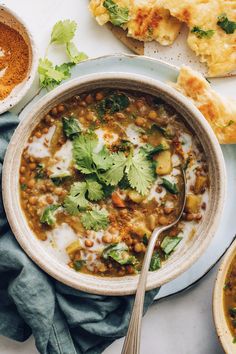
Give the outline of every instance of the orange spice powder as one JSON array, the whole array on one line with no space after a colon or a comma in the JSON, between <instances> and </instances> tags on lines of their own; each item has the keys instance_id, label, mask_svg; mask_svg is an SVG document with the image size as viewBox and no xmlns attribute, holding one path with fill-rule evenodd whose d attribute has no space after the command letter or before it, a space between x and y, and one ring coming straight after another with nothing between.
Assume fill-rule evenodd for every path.
<instances>
[{"instance_id":1,"label":"orange spice powder","mask_svg":"<svg viewBox=\"0 0 236 354\"><path fill-rule=\"evenodd\" d=\"M29 49L26 43L21 35L17 31L2 23L0 23L0 100L2 100L8 96L11 92L13 88L24 80L28 71L29 65Z\"/></svg>"}]
</instances>

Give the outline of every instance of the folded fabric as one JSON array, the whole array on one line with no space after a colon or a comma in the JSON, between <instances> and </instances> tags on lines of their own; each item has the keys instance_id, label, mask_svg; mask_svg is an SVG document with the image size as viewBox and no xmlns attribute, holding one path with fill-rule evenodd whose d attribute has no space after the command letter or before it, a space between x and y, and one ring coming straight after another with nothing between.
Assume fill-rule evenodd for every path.
<instances>
[{"instance_id":1,"label":"folded fabric","mask_svg":"<svg viewBox=\"0 0 236 354\"><path fill-rule=\"evenodd\" d=\"M19 246L7 222L2 203L2 197L0 194L0 334L4 335L18 341L24 341L33 333L38 351L43 354L99 354L116 339L126 335L131 310L133 302L133 296L114 297L94 295L75 290L58 282L46 274L32 262ZM3 160L8 143L15 129L19 122L18 118L9 113L0 116L0 178L2 174ZM146 293L145 302L145 311L153 301L158 289Z\"/></svg>"}]
</instances>

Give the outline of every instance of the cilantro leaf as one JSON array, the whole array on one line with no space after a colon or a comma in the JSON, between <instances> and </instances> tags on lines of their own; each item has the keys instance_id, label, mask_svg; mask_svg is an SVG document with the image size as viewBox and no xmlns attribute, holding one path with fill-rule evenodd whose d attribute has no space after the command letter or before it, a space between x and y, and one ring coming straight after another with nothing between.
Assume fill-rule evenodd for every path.
<instances>
[{"instance_id":1,"label":"cilantro leaf","mask_svg":"<svg viewBox=\"0 0 236 354\"><path fill-rule=\"evenodd\" d=\"M68 171L64 171L66 172L55 173L50 176L50 178L54 184L54 185L58 186L65 182L66 179L71 176L70 172Z\"/></svg>"},{"instance_id":2,"label":"cilantro leaf","mask_svg":"<svg viewBox=\"0 0 236 354\"><path fill-rule=\"evenodd\" d=\"M128 246L124 243L120 243L118 244L114 244L110 245L103 250L102 257L106 260L108 260L110 257L121 265L125 265L130 264L134 265L137 264L137 260L136 257L129 254L129 250Z\"/></svg>"},{"instance_id":3,"label":"cilantro leaf","mask_svg":"<svg viewBox=\"0 0 236 354\"><path fill-rule=\"evenodd\" d=\"M71 187L69 195L65 198L63 206L69 214L74 215L78 214L79 210L78 208L86 208L88 205L88 201L85 197L85 193L87 192L87 186L86 182L75 182Z\"/></svg>"},{"instance_id":4,"label":"cilantro leaf","mask_svg":"<svg viewBox=\"0 0 236 354\"><path fill-rule=\"evenodd\" d=\"M154 252L151 259L149 270L151 271L155 271L160 268L161 268L161 259L159 254L157 253L159 252Z\"/></svg>"},{"instance_id":5,"label":"cilantro leaf","mask_svg":"<svg viewBox=\"0 0 236 354\"><path fill-rule=\"evenodd\" d=\"M23 184L20 185L20 189L23 191L27 189L27 185L23 183Z\"/></svg>"},{"instance_id":6,"label":"cilantro leaf","mask_svg":"<svg viewBox=\"0 0 236 354\"><path fill-rule=\"evenodd\" d=\"M64 75L64 79L70 78L71 76L71 69L75 64L71 62L66 62L68 63L64 63L60 65L56 65L55 68L56 70L60 72Z\"/></svg>"},{"instance_id":7,"label":"cilantro leaf","mask_svg":"<svg viewBox=\"0 0 236 354\"><path fill-rule=\"evenodd\" d=\"M85 229L91 230L98 231L102 229L106 229L108 225L109 221L108 216L108 212L105 210L100 210L97 208L90 211L87 211L82 214L81 221Z\"/></svg>"},{"instance_id":8,"label":"cilantro leaf","mask_svg":"<svg viewBox=\"0 0 236 354\"><path fill-rule=\"evenodd\" d=\"M210 38L214 35L215 31L213 30L204 30L197 26L194 26L191 31L191 33L195 33L198 38Z\"/></svg>"},{"instance_id":9,"label":"cilantro leaf","mask_svg":"<svg viewBox=\"0 0 236 354\"><path fill-rule=\"evenodd\" d=\"M173 184L168 180L164 178L162 178L162 183L161 185L169 192L173 194L178 194L179 192L177 185L174 182Z\"/></svg>"},{"instance_id":10,"label":"cilantro leaf","mask_svg":"<svg viewBox=\"0 0 236 354\"><path fill-rule=\"evenodd\" d=\"M236 22L232 21L230 21L225 13L222 13L218 18L218 20L217 25L221 27L227 34L233 34L236 29Z\"/></svg>"},{"instance_id":11,"label":"cilantro leaf","mask_svg":"<svg viewBox=\"0 0 236 354\"><path fill-rule=\"evenodd\" d=\"M225 128L226 128L236 123L234 122L236 121L231 120L230 119L224 127Z\"/></svg>"},{"instance_id":12,"label":"cilantro leaf","mask_svg":"<svg viewBox=\"0 0 236 354\"><path fill-rule=\"evenodd\" d=\"M100 200L104 197L103 188L102 190L102 185L100 184L95 180L91 179L87 179L86 181L87 187L88 199L92 201L96 201Z\"/></svg>"},{"instance_id":13,"label":"cilantro leaf","mask_svg":"<svg viewBox=\"0 0 236 354\"><path fill-rule=\"evenodd\" d=\"M102 119L106 112L113 114L113 113L118 112L123 110L129 106L129 99L125 94L121 93L116 93L118 94L113 94L109 96L108 96L98 104L97 104L96 108L99 119Z\"/></svg>"},{"instance_id":14,"label":"cilantro leaf","mask_svg":"<svg viewBox=\"0 0 236 354\"><path fill-rule=\"evenodd\" d=\"M51 33L51 39L50 43L61 44L65 44L71 41L73 38L74 37L77 26L76 22L67 19L67 20L62 21L58 21L54 26Z\"/></svg>"},{"instance_id":15,"label":"cilantro leaf","mask_svg":"<svg viewBox=\"0 0 236 354\"><path fill-rule=\"evenodd\" d=\"M132 188L136 189L139 193L143 195L147 194L149 188L154 179L153 171L151 162L145 158L145 157L141 152L137 153L132 157L129 157L126 166L126 170L128 180Z\"/></svg>"},{"instance_id":16,"label":"cilantro leaf","mask_svg":"<svg viewBox=\"0 0 236 354\"><path fill-rule=\"evenodd\" d=\"M75 260L73 263L74 268L76 271L80 271L82 267L83 267L86 262L85 260Z\"/></svg>"},{"instance_id":17,"label":"cilantro leaf","mask_svg":"<svg viewBox=\"0 0 236 354\"><path fill-rule=\"evenodd\" d=\"M97 135L92 132L88 132L86 133L82 133L77 137L73 140L73 157L76 163L76 168L80 171L85 174L90 174L96 172L95 168L93 164L93 151L97 144L98 140Z\"/></svg>"},{"instance_id":18,"label":"cilantro leaf","mask_svg":"<svg viewBox=\"0 0 236 354\"><path fill-rule=\"evenodd\" d=\"M59 205L49 205L49 206L45 208L40 218L40 222L47 225L52 226L56 221L56 219L54 215L55 211L61 206Z\"/></svg>"},{"instance_id":19,"label":"cilantro leaf","mask_svg":"<svg viewBox=\"0 0 236 354\"><path fill-rule=\"evenodd\" d=\"M71 63L65 63L59 66L57 65L54 67L52 62L46 58L42 59L40 57L39 62L38 70L39 76L40 86L43 88L53 89L54 87L58 85L64 80L70 77L70 68L75 64Z\"/></svg>"},{"instance_id":20,"label":"cilantro leaf","mask_svg":"<svg viewBox=\"0 0 236 354\"><path fill-rule=\"evenodd\" d=\"M85 53L81 52L79 52L77 48L73 42L68 42L66 45L66 52L72 63L77 64L82 61L87 59L88 57Z\"/></svg>"},{"instance_id":21,"label":"cilantro leaf","mask_svg":"<svg viewBox=\"0 0 236 354\"><path fill-rule=\"evenodd\" d=\"M151 134L156 131L159 131L164 137L169 138L171 137L166 128L162 128L164 127L157 125L155 122L153 125L152 123L151 129L150 127L149 133L151 133Z\"/></svg>"},{"instance_id":22,"label":"cilantro leaf","mask_svg":"<svg viewBox=\"0 0 236 354\"><path fill-rule=\"evenodd\" d=\"M46 177L45 167L44 164L40 163L38 163L35 170L36 173L35 178L38 179L42 179Z\"/></svg>"},{"instance_id":23,"label":"cilantro leaf","mask_svg":"<svg viewBox=\"0 0 236 354\"><path fill-rule=\"evenodd\" d=\"M182 239L182 237L172 237L166 236L163 240L161 244L161 248L167 256L168 255L176 248L176 247Z\"/></svg>"},{"instance_id":24,"label":"cilantro leaf","mask_svg":"<svg viewBox=\"0 0 236 354\"><path fill-rule=\"evenodd\" d=\"M97 153L93 153L92 155L93 161L95 164L97 168L97 169L106 171L107 170L111 167L113 160L112 156L109 152L105 146L103 146L103 148Z\"/></svg>"},{"instance_id":25,"label":"cilantro leaf","mask_svg":"<svg viewBox=\"0 0 236 354\"><path fill-rule=\"evenodd\" d=\"M65 79L65 77L64 73L54 68L53 63L46 58L42 59L41 57L39 60L38 72L39 74L40 86L43 88L47 88L51 89L60 84L63 79Z\"/></svg>"},{"instance_id":26,"label":"cilantro leaf","mask_svg":"<svg viewBox=\"0 0 236 354\"><path fill-rule=\"evenodd\" d=\"M124 170L126 165L127 160L124 154L125 153L120 152L112 154L112 164L109 170L107 171L101 176L103 181L107 184L114 186L118 184L121 180L122 179L124 174Z\"/></svg>"},{"instance_id":27,"label":"cilantro leaf","mask_svg":"<svg viewBox=\"0 0 236 354\"><path fill-rule=\"evenodd\" d=\"M68 117L64 117L62 118L63 126L63 131L67 138L72 139L81 132L81 130L79 126L78 122L75 118L71 117L67 118Z\"/></svg>"},{"instance_id":28,"label":"cilantro leaf","mask_svg":"<svg viewBox=\"0 0 236 354\"><path fill-rule=\"evenodd\" d=\"M165 146L162 144L157 145L159 146L153 147L153 146L149 144L146 144L140 148L140 152L142 152L147 158L151 158L153 155L162 151L166 150Z\"/></svg>"},{"instance_id":29,"label":"cilantro leaf","mask_svg":"<svg viewBox=\"0 0 236 354\"><path fill-rule=\"evenodd\" d=\"M112 0L106 0L103 2L103 6L108 10L110 17L110 22L116 26L120 26L124 24L129 21L129 9L126 7L120 7Z\"/></svg>"}]
</instances>

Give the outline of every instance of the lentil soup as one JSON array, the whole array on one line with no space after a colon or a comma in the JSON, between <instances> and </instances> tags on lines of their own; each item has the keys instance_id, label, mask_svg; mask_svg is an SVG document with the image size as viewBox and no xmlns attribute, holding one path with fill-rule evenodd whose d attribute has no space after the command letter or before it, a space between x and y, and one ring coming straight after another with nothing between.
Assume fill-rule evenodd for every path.
<instances>
[{"instance_id":1,"label":"lentil soup","mask_svg":"<svg viewBox=\"0 0 236 354\"><path fill-rule=\"evenodd\" d=\"M51 109L31 133L22 155L19 182L21 204L29 225L39 239L61 253L65 262L76 271L104 276L122 276L139 272L150 235L156 226L172 223L178 213L181 201L182 176L181 168L185 169L187 184L187 201L182 220L169 231L164 233L156 246L149 270L154 271L160 268L165 260L187 239L192 239L207 207L209 183L208 168L203 150L190 128L186 126L180 114L159 98L130 91L103 89L75 96Z\"/></svg>"},{"instance_id":2,"label":"lentil soup","mask_svg":"<svg viewBox=\"0 0 236 354\"><path fill-rule=\"evenodd\" d=\"M236 343L236 256L235 256L229 268L226 278L226 283L225 281L223 300L224 298L224 309L227 322L233 337L233 342Z\"/></svg>"}]
</instances>

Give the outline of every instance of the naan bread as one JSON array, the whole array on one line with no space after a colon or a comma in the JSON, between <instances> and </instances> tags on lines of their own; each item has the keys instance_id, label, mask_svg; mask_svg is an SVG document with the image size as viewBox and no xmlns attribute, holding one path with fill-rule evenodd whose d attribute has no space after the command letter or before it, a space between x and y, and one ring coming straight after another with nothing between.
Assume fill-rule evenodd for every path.
<instances>
[{"instance_id":1,"label":"naan bread","mask_svg":"<svg viewBox=\"0 0 236 354\"><path fill-rule=\"evenodd\" d=\"M233 34L227 34L221 27L217 25L218 17L224 13L226 14L229 20L236 22L236 0L165 0L160 0L160 4L165 8L169 10L172 15L181 21L186 23L190 30L188 38L188 44L193 51L200 57L200 61L207 63L210 76L221 76L236 69L236 29ZM210 38L205 37L199 38L195 33L191 33L191 31L195 26L205 31L210 30L214 30L214 35Z\"/></svg>"},{"instance_id":2,"label":"naan bread","mask_svg":"<svg viewBox=\"0 0 236 354\"><path fill-rule=\"evenodd\" d=\"M122 8L129 8L129 21L122 26L123 30L127 30L127 36L134 38L141 41L150 41L154 40L163 45L169 45L173 43L180 31L181 23L175 18L171 16L169 11L159 6L160 0L113 0L115 4ZM103 25L111 20L108 10L103 6L104 0L91 0L89 6L90 11L100 25Z\"/></svg>"},{"instance_id":3,"label":"naan bread","mask_svg":"<svg viewBox=\"0 0 236 354\"><path fill-rule=\"evenodd\" d=\"M189 98L190 98L195 105L201 112L210 124L221 144L236 144L236 100L228 99L222 97L212 89L210 85L202 75L188 67L182 67L179 74L176 84L170 84L175 88Z\"/></svg>"}]
</instances>

